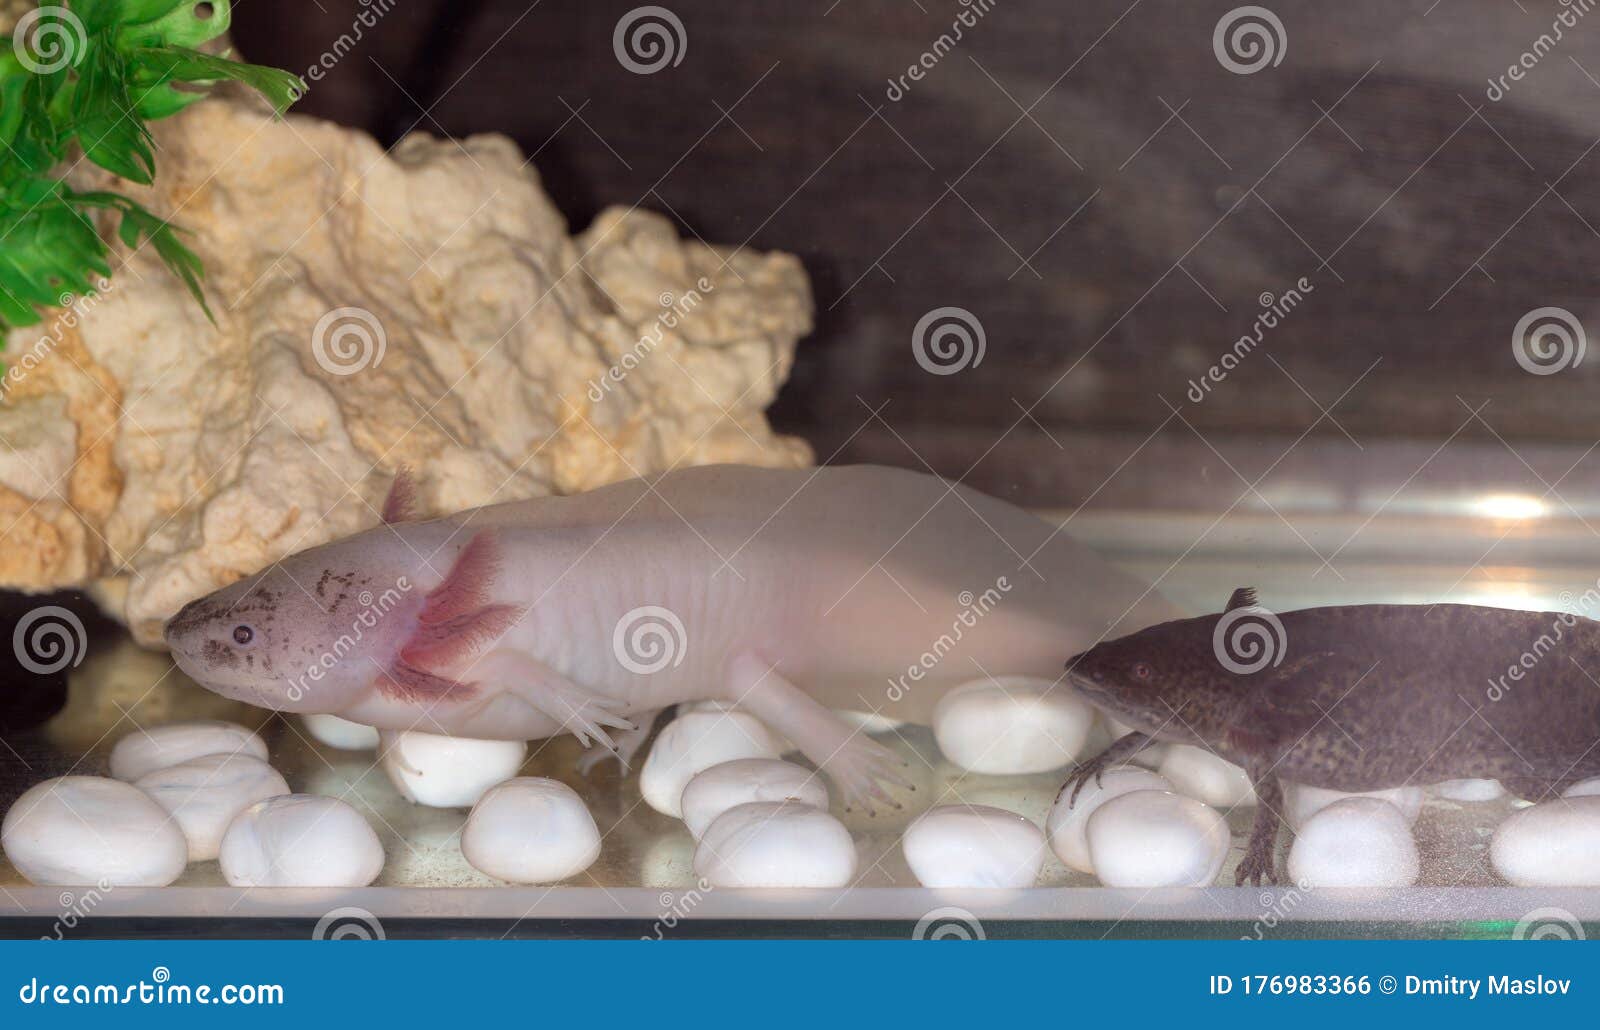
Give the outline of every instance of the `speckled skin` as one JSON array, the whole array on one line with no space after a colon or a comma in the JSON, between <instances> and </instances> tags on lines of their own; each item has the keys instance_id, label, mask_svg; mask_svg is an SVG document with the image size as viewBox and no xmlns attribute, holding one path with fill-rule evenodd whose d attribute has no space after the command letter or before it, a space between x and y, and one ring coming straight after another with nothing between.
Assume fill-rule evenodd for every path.
<instances>
[{"instance_id":1,"label":"speckled skin","mask_svg":"<svg viewBox=\"0 0 1600 1030\"><path fill-rule=\"evenodd\" d=\"M1270 660L1258 672L1233 672L1220 661L1215 632L1226 613L1165 623L1095 647L1069 662L1069 677L1091 700L1137 730L1079 773L1070 786L1133 754L1153 739L1203 746L1249 772L1262 802L1239 880L1269 878L1281 797L1279 780L1350 792L1435 783L1454 778L1493 778L1517 795L1537 802L1600 770L1600 622L1570 615L1444 604L1325 607L1282 613ZM1232 638L1244 624L1263 625L1259 616L1247 610L1230 622ZM1253 595L1240 591L1229 608L1253 605Z\"/></svg>"}]
</instances>

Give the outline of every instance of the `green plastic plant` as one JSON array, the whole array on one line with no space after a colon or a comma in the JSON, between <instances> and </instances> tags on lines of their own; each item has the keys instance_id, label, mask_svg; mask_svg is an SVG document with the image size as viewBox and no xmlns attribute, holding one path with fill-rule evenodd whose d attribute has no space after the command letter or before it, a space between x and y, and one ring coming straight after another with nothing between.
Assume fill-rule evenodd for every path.
<instances>
[{"instance_id":1,"label":"green plastic plant","mask_svg":"<svg viewBox=\"0 0 1600 1030\"><path fill-rule=\"evenodd\" d=\"M172 115L204 96L204 88L221 80L237 80L261 92L281 115L305 89L299 77L277 69L240 63L194 49L226 31L230 22L229 0L71 0L70 6L44 5L25 14L10 37L0 37L0 331L41 321L41 309L67 304L110 275L109 249L90 214L97 210L113 212L120 240L131 248L148 242L211 317L200 286L204 272L199 258L180 241L174 227L130 198L112 191L75 191L65 180L65 168L80 157L125 179L150 185L155 175L154 147L146 122Z\"/></svg>"}]
</instances>

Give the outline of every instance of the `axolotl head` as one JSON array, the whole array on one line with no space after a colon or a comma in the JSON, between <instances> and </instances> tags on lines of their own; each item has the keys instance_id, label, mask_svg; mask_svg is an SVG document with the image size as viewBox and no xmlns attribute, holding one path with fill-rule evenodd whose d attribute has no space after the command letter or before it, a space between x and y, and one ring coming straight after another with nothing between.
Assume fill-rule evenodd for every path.
<instances>
[{"instance_id":1,"label":"axolotl head","mask_svg":"<svg viewBox=\"0 0 1600 1030\"><path fill-rule=\"evenodd\" d=\"M420 601L408 577L375 571L374 562L355 562L356 553L345 542L318 547L283 559L266 570L185 605L166 625L164 637L179 667L207 689L233 699L275 710L304 713L338 713L360 698L392 660L409 630Z\"/></svg>"}]
</instances>

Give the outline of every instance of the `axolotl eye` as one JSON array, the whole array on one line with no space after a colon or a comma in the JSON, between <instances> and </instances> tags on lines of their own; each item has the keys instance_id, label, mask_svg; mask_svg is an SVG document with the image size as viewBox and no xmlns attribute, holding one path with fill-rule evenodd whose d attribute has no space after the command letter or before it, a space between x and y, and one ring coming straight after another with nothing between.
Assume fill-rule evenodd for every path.
<instances>
[{"instance_id":1,"label":"axolotl eye","mask_svg":"<svg viewBox=\"0 0 1600 1030\"><path fill-rule=\"evenodd\" d=\"M241 648L247 648L253 645L257 637L256 631L250 625L241 624L234 627L231 634L234 643Z\"/></svg>"},{"instance_id":2,"label":"axolotl eye","mask_svg":"<svg viewBox=\"0 0 1600 1030\"><path fill-rule=\"evenodd\" d=\"M1147 663L1142 661L1134 664L1132 671L1134 678L1140 681L1149 681L1153 674L1152 667Z\"/></svg>"}]
</instances>

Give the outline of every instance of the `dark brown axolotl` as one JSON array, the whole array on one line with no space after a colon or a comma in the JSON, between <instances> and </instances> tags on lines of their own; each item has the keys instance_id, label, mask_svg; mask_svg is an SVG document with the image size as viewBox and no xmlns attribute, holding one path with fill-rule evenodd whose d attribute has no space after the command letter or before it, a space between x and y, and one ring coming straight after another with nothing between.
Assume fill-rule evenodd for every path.
<instances>
[{"instance_id":1,"label":"dark brown axolotl","mask_svg":"<svg viewBox=\"0 0 1600 1030\"><path fill-rule=\"evenodd\" d=\"M1202 746L1247 770L1260 801L1246 854L1236 873L1237 882L1277 882L1274 857L1284 781L1349 792L1429 784L1456 778L1497 778L1511 793L1536 802L1600 772L1600 622L1564 613L1539 613L1463 605L1361 605L1307 609L1275 615L1256 606L1253 590L1236 590L1223 613L1169 622L1094 647L1068 662L1068 679L1092 701L1135 729L1076 771L1063 790L1075 794L1084 782L1159 740Z\"/></svg>"}]
</instances>

